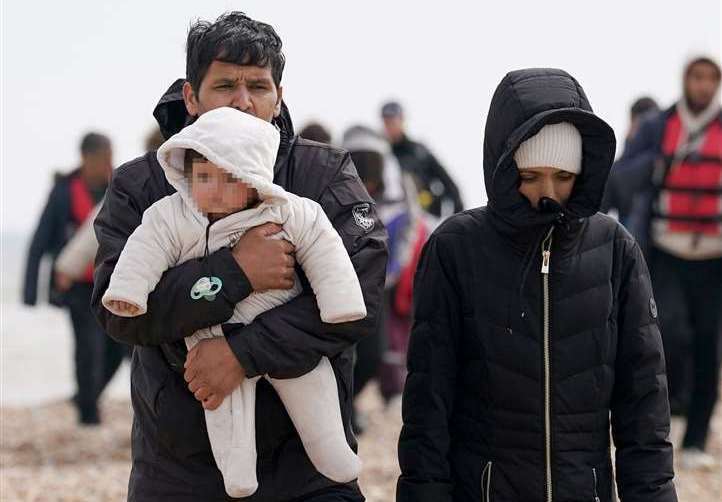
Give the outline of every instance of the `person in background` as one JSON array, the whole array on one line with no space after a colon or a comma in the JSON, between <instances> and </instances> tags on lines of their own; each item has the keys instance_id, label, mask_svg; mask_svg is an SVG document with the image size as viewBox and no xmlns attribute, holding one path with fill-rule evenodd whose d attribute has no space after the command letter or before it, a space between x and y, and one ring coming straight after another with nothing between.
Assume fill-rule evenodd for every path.
<instances>
[{"instance_id":1,"label":"person in background","mask_svg":"<svg viewBox=\"0 0 722 502\"><path fill-rule=\"evenodd\" d=\"M321 123L311 122L301 129L299 136L305 139L331 145L332 137L330 133Z\"/></svg>"},{"instance_id":2,"label":"person in background","mask_svg":"<svg viewBox=\"0 0 722 502\"><path fill-rule=\"evenodd\" d=\"M156 125L150 130L145 139L145 151L156 151L162 144L165 140L158 126Z\"/></svg>"},{"instance_id":3,"label":"person in background","mask_svg":"<svg viewBox=\"0 0 722 502\"><path fill-rule=\"evenodd\" d=\"M407 173L403 173L385 138L366 126L355 125L344 132L342 147L349 152L360 177L369 193L376 203L377 212L388 233L389 256L386 270L383 317L378 330L358 343L354 373L354 396L358 395L372 379L377 379L382 397L387 403L402 391L406 373L406 355L410 325L411 285L420 250L429 232L422 211L418 208L414 182ZM354 425L356 432L362 432L365 422L364 417L355 412Z\"/></svg>"},{"instance_id":4,"label":"person in background","mask_svg":"<svg viewBox=\"0 0 722 502\"><path fill-rule=\"evenodd\" d=\"M94 221L102 205L102 200L95 207L90 215L83 224L66 244L57 258L54 268L56 284L69 284L81 278L87 263L93 261L97 252L98 244L94 229ZM146 151L156 151L165 140L156 124L145 137L144 144Z\"/></svg>"},{"instance_id":5,"label":"person in background","mask_svg":"<svg viewBox=\"0 0 722 502\"><path fill-rule=\"evenodd\" d=\"M76 231L92 213L94 207L102 198L108 185L112 170L112 148L110 140L102 134L88 132L80 143L81 165L70 173L58 177L51 191L30 245L25 273L23 300L26 305L35 305L37 301L37 288L40 262L44 256L50 255L53 261ZM98 398L122 361L124 350L122 346L106 337L91 312L90 301L93 284L93 266L91 258L81 265L82 271L74 278L52 274L49 292L51 303L68 308L72 324L75 343L74 355L77 392L73 400L78 412L80 425L97 425L101 419L98 410Z\"/></svg>"},{"instance_id":6,"label":"person in background","mask_svg":"<svg viewBox=\"0 0 722 502\"><path fill-rule=\"evenodd\" d=\"M642 122L647 118L659 112L659 107L653 98L645 96L635 100L630 109L630 122L625 141L625 148L620 159L615 162L610 173L602 203L601 211L616 217L621 223L625 224L633 203L635 193L629 190L635 185L626 179L630 174L634 175L635 169L625 169L631 162L626 153L626 148L629 143L636 135Z\"/></svg>"},{"instance_id":7,"label":"person in background","mask_svg":"<svg viewBox=\"0 0 722 502\"><path fill-rule=\"evenodd\" d=\"M416 182L419 196L419 203L422 208L439 219L443 219L463 209L463 203L458 188L447 172L432 153L423 144L410 140L406 133L404 113L400 104L392 101L382 105L381 114L386 136L392 146L392 150L404 171L411 174Z\"/></svg>"},{"instance_id":8,"label":"person in background","mask_svg":"<svg viewBox=\"0 0 722 502\"><path fill-rule=\"evenodd\" d=\"M718 396L720 365L720 343L722 327L722 109L719 102L720 70L718 63L707 57L698 57L688 62L683 73L683 95L672 107L645 120L626 149L625 156L629 163L625 182L636 195L626 225L646 250L659 307L669 379L670 397L673 413L687 415L687 426L682 445L681 466L688 468L713 468L716 464L715 458L705 452L709 425Z\"/></svg>"},{"instance_id":9,"label":"person in background","mask_svg":"<svg viewBox=\"0 0 722 502\"><path fill-rule=\"evenodd\" d=\"M636 99L630 108L630 123L625 140L625 150L629 143L636 135L642 122L646 119L659 112L660 108L656 101L651 97L647 96L643 96Z\"/></svg>"}]
</instances>

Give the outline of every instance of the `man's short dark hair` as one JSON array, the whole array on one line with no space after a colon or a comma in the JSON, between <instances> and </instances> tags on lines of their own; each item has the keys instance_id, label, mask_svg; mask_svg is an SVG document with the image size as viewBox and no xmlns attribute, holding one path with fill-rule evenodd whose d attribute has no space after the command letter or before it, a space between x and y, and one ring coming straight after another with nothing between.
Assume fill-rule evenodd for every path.
<instances>
[{"instance_id":1,"label":"man's short dark hair","mask_svg":"<svg viewBox=\"0 0 722 502\"><path fill-rule=\"evenodd\" d=\"M196 161L204 162L208 160L203 155L196 151L192 149L186 149L184 155L184 174L186 178L191 178L193 171L193 163Z\"/></svg>"},{"instance_id":2,"label":"man's short dark hair","mask_svg":"<svg viewBox=\"0 0 722 502\"><path fill-rule=\"evenodd\" d=\"M384 160L382 154L376 151L363 151L362 150L349 152L358 174L363 183L367 185L372 184L376 186L376 197L381 196L385 190L385 186L383 177L384 167Z\"/></svg>"},{"instance_id":3,"label":"man's short dark hair","mask_svg":"<svg viewBox=\"0 0 722 502\"><path fill-rule=\"evenodd\" d=\"M104 149L109 149L111 145L110 139L105 135L94 132L90 132L83 136L80 145L80 150L82 155L92 154Z\"/></svg>"},{"instance_id":4,"label":"man's short dark hair","mask_svg":"<svg viewBox=\"0 0 722 502\"><path fill-rule=\"evenodd\" d=\"M252 19L241 12L235 11L222 14L213 22L199 20L191 25L187 38L186 51L186 79L197 94L210 65L214 60L241 65L250 65L262 67L270 67L275 86L280 85L286 57L282 54L282 42L272 26Z\"/></svg>"},{"instance_id":5,"label":"man's short dark hair","mask_svg":"<svg viewBox=\"0 0 722 502\"><path fill-rule=\"evenodd\" d=\"M646 114L659 111L659 107L655 100L648 96L644 96L635 100L630 109L630 114L632 119L639 117Z\"/></svg>"},{"instance_id":6,"label":"man's short dark hair","mask_svg":"<svg viewBox=\"0 0 722 502\"><path fill-rule=\"evenodd\" d=\"M330 144L332 139L331 135L325 127L318 123L314 122L308 124L300 131L299 136L306 139L322 143Z\"/></svg>"},{"instance_id":7,"label":"man's short dark hair","mask_svg":"<svg viewBox=\"0 0 722 502\"><path fill-rule=\"evenodd\" d=\"M716 74L717 81L722 80L722 71L719 65L716 61L709 57L705 56L701 56L693 59L686 65L684 72L684 79L686 80L694 66L701 64L707 65L713 68Z\"/></svg>"}]
</instances>

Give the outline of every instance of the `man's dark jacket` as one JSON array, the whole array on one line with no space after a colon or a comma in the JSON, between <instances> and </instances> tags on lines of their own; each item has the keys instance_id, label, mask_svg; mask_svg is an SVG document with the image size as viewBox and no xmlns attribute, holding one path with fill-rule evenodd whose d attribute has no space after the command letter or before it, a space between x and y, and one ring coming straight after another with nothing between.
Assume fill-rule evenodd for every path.
<instances>
[{"instance_id":1,"label":"man's dark jacket","mask_svg":"<svg viewBox=\"0 0 722 502\"><path fill-rule=\"evenodd\" d=\"M463 210L463 204L458 187L434 155L422 144L411 140L404 135L398 142L392 144L392 150L402 169L413 176L418 186L418 190L423 190L431 194L431 202L423 209L437 217L442 216L444 203L451 203L453 213ZM440 188L443 190L441 194L433 193ZM434 187L438 183L441 187Z\"/></svg>"},{"instance_id":2,"label":"man's dark jacket","mask_svg":"<svg viewBox=\"0 0 722 502\"><path fill-rule=\"evenodd\" d=\"M486 127L484 147L484 173L490 205L453 216L434 233L424 251L415 285L415 317L408 358L409 372L403 399L403 426L399 444L400 476L396 500L406 502L529 502L614 501L613 474L610 453L610 424L616 447L616 480L623 502L676 502L673 481L672 446L668 438L670 420L662 345L648 272L639 248L621 225L597 212L616 145L611 127L595 116L581 87L571 76L559 70L538 69L513 72L504 78L493 97ZM518 190L520 176L512 157L519 145L549 123L571 122L583 137L583 167L565 209L554 212L536 212ZM552 228L548 299L549 345L545 347L542 241Z\"/></svg>"},{"instance_id":3,"label":"man's dark jacket","mask_svg":"<svg viewBox=\"0 0 722 502\"><path fill-rule=\"evenodd\" d=\"M148 314L134 318L116 317L104 309L100 301L126 240L141 221L142 213L154 202L175 192L166 179L153 151L122 166L115 172L103 207L94 224L100 245L97 255L93 307L106 332L116 340L135 346L131 371L131 394L134 412L132 436L133 465L129 486L129 501L205 501L226 500L221 476L213 460L202 408L187 388L181 373L186 352L183 338L204 327L225 323L230 318L235 305L251 293L251 285L227 248L221 249L202 259L193 259L167 271L148 300ZM384 281L386 257L386 233L375 213L374 204L357 175L349 155L342 150L295 137L286 106L277 120L282 139L275 168L275 182L291 192L319 202L343 240L359 277L369 315L362 321L334 325L322 323L314 296L303 276L303 295L261 315L248 326L223 326L230 345L249 377L266 374L278 378L295 378L313 369L323 355L330 358L337 378L342 414L349 444L357 446L350 428L353 344L376 329ZM258 383L256 413L259 489L248 501L286 501L334 484L315 471L281 402L268 383L261 379ZM166 139L188 123L179 81L175 82L161 99L154 112ZM197 301L190 298L191 287L199 278L211 275L221 278L224 289L214 301Z\"/></svg>"}]
</instances>

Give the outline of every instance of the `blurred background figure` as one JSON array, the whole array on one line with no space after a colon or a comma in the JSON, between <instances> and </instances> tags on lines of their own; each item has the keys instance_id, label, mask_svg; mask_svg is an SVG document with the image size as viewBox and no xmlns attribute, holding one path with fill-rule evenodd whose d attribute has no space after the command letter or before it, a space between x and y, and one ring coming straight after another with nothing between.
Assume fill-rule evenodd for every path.
<instances>
[{"instance_id":1,"label":"blurred background figure","mask_svg":"<svg viewBox=\"0 0 722 502\"><path fill-rule=\"evenodd\" d=\"M145 152L156 151L160 147L165 140L158 126L154 126L147 135L145 141Z\"/></svg>"},{"instance_id":2,"label":"blurred background figure","mask_svg":"<svg viewBox=\"0 0 722 502\"><path fill-rule=\"evenodd\" d=\"M626 224L646 251L657 301L665 346L670 403L673 413L687 415L687 426L682 446L681 465L688 468L715 466L714 456L705 453L710 420L718 397L722 319L722 111L719 100L721 71L718 63L707 57L697 57L687 65L683 74L683 95L672 107L643 121L634 137L629 141L621 163L614 175L632 198Z\"/></svg>"},{"instance_id":3,"label":"blurred background figure","mask_svg":"<svg viewBox=\"0 0 722 502\"><path fill-rule=\"evenodd\" d=\"M376 335L362 339L357 346L357 355L354 370L354 394L358 395L370 380L377 379L382 397L386 403L402 392L406 374L406 354L410 329L413 278L421 250L430 232L430 226L418 205L415 185L409 174L403 173L385 138L368 127L358 125L351 127L344 133L342 147L350 153L360 177L377 206L377 213L387 229L389 250L384 297L384 314ZM356 413L354 419L355 431L361 433L365 420Z\"/></svg>"},{"instance_id":4,"label":"blurred background figure","mask_svg":"<svg viewBox=\"0 0 722 502\"><path fill-rule=\"evenodd\" d=\"M56 179L32 239L28 253L23 290L23 300L26 305L35 305L37 301L39 267L43 257L48 254L54 261L67 242L92 213L93 209L105 194L112 171L112 149L110 139L99 133L87 133L80 144L81 166L66 175L58 175ZM84 425L94 425L100 423L97 402L102 391L115 373L123 358L124 349L104 335L90 310L93 274L92 259L82 266L82 271L75 277L62 274L50 274L49 303L67 308L70 315L75 340L74 357L77 392L73 399L78 412L79 422Z\"/></svg>"},{"instance_id":5,"label":"blurred background figure","mask_svg":"<svg viewBox=\"0 0 722 502\"><path fill-rule=\"evenodd\" d=\"M332 141L332 137L328 129L319 123L315 122L310 122L301 129L299 136L306 139L322 143L330 144Z\"/></svg>"},{"instance_id":6,"label":"blurred background figure","mask_svg":"<svg viewBox=\"0 0 722 502\"><path fill-rule=\"evenodd\" d=\"M635 100L631 107L629 116L630 122L629 128L625 137L625 147L630 140L635 136L643 120L659 112L660 109L656 101L652 97L644 96Z\"/></svg>"},{"instance_id":7,"label":"blurred background figure","mask_svg":"<svg viewBox=\"0 0 722 502\"><path fill-rule=\"evenodd\" d=\"M447 172L430 151L423 144L410 140L405 131L405 122L403 109L398 102L392 101L384 104L380 110L386 136L403 171L412 175L417 187L419 202L422 209L442 220L450 215L463 210L463 205L458 188Z\"/></svg>"},{"instance_id":8,"label":"blurred background figure","mask_svg":"<svg viewBox=\"0 0 722 502\"><path fill-rule=\"evenodd\" d=\"M632 162L642 163L650 161L651 157L641 158L640 155L631 160L627 152L627 146L636 135L642 122L646 119L659 113L659 107L653 98L645 96L635 100L630 109L629 125L624 143L625 147L621 157L614 164L607 184L601 210L615 217L624 225L630 212L635 194L632 189L635 185L634 180L627 179L630 175L634 177L637 171L624 168Z\"/></svg>"}]
</instances>

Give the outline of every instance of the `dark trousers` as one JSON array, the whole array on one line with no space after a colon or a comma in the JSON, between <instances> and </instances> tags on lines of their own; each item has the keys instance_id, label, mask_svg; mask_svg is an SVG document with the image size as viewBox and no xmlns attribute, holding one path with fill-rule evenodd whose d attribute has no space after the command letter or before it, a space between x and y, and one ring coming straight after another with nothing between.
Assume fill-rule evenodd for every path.
<instances>
[{"instance_id":1,"label":"dark trousers","mask_svg":"<svg viewBox=\"0 0 722 502\"><path fill-rule=\"evenodd\" d=\"M126 348L105 335L91 311L90 304L92 285L85 283L76 283L64 296L65 302L70 314L75 342L74 353L75 371L77 387L75 402L82 423L97 423L99 419L97 404L99 397L116 372L127 352Z\"/></svg>"},{"instance_id":2,"label":"dark trousers","mask_svg":"<svg viewBox=\"0 0 722 502\"><path fill-rule=\"evenodd\" d=\"M687 428L682 446L704 449L710 421L718 395L722 339L722 259L706 260L683 260L658 250L653 250L650 261L655 295L659 309L660 325L664 344L671 403L681 403L687 410Z\"/></svg>"}]
</instances>

